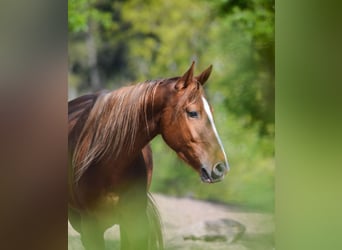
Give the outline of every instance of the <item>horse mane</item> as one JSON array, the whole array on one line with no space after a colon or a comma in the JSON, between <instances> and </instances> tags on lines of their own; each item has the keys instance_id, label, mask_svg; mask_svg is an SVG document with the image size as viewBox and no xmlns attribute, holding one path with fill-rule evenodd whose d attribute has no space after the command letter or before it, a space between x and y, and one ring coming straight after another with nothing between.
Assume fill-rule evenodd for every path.
<instances>
[{"instance_id":1,"label":"horse mane","mask_svg":"<svg viewBox=\"0 0 342 250\"><path fill-rule=\"evenodd\" d=\"M74 182L77 184L88 168L110 157L117 159L124 152L128 152L132 151L138 132L140 122L145 122L147 127L147 110L148 100L152 97L152 106L157 87L162 80L158 81L148 81L121 88L115 91L99 94L89 113L78 138L74 150L72 161L74 168Z\"/></svg>"}]
</instances>

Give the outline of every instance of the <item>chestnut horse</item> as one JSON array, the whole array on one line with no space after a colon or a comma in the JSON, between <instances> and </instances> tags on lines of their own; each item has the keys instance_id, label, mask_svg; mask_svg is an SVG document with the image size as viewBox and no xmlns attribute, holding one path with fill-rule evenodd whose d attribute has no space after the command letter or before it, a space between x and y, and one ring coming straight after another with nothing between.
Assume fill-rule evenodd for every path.
<instances>
[{"instance_id":1,"label":"chestnut horse","mask_svg":"<svg viewBox=\"0 0 342 250\"><path fill-rule=\"evenodd\" d=\"M212 69L212 65L197 76L193 76L194 66L194 61L191 66L181 77L177 77L153 81L148 81L109 92L104 92L82 96L69 102L68 106L69 132L69 219L71 224L81 235L82 243L87 250L99 250L106 249L103 236L104 231L115 224L120 226L121 250L132 250L164 249L159 216L152 199L148 192L152 174L152 154L149 143L154 137L160 134L166 143L170 147L199 174L202 181L206 183L213 183L222 180L225 174L229 169L226 155L216 130L211 109L204 95L203 85L207 81Z\"/></svg>"}]
</instances>

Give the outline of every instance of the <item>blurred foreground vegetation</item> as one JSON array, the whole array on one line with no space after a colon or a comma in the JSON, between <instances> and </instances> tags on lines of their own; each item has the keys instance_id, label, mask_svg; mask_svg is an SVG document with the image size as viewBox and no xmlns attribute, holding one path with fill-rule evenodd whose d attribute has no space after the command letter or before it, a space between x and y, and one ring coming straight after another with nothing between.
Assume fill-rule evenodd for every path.
<instances>
[{"instance_id":1,"label":"blurred foreground vegetation","mask_svg":"<svg viewBox=\"0 0 342 250\"><path fill-rule=\"evenodd\" d=\"M199 73L212 63L214 68L206 88L210 102L214 108L216 124L227 153L231 170L223 182L211 185L200 183L198 175L182 163L170 149L166 147L159 136L153 142L154 159L155 167L151 191L177 195L186 195L201 198L244 205L260 209L273 210L274 194L274 0L187 0L179 1L157 0L69 0L69 98L102 88L113 89L132 82L177 76L183 73L189 66L192 60L196 60L196 72Z\"/></svg>"}]
</instances>

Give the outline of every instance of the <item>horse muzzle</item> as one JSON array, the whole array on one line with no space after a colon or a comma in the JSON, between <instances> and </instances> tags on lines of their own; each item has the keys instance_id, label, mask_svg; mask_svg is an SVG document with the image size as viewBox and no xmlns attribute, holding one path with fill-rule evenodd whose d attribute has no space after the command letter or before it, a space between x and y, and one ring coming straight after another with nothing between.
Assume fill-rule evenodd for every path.
<instances>
[{"instance_id":1,"label":"horse muzzle","mask_svg":"<svg viewBox=\"0 0 342 250\"><path fill-rule=\"evenodd\" d=\"M229 166L225 163L224 162L220 162L216 164L215 165L210 172L206 167L202 167L200 172L201 180L206 183L212 183L221 181L229 170Z\"/></svg>"}]
</instances>

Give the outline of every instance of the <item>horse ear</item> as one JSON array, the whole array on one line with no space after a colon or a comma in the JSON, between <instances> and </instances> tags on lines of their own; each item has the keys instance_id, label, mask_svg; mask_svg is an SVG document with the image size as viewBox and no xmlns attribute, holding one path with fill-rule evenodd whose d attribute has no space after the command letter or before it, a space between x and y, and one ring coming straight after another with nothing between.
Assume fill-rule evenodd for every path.
<instances>
[{"instance_id":1,"label":"horse ear","mask_svg":"<svg viewBox=\"0 0 342 250\"><path fill-rule=\"evenodd\" d=\"M198 82L203 86L205 84L209 77L212 71L212 67L214 66L211 65L206 69L199 75L195 77Z\"/></svg>"},{"instance_id":2,"label":"horse ear","mask_svg":"<svg viewBox=\"0 0 342 250\"><path fill-rule=\"evenodd\" d=\"M176 89L178 90L186 88L192 81L193 77L194 66L195 62L193 61L189 69L184 73L182 77L180 77L175 86Z\"/></svg>"}]
</instances>

